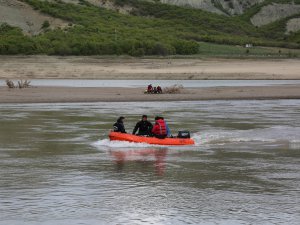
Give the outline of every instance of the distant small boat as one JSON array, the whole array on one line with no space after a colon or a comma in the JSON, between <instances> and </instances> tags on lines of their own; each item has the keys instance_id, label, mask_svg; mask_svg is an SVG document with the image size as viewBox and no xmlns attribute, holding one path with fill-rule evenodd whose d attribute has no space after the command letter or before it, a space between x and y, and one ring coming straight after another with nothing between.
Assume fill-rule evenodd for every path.
<instances>
[{"instance_id":1,"label":"distant small boat","mask_svg":"<svg viewBox=\"0 0 300 225\"><path fill-rule=\"evenodd\" d=\"M177 146L190 145L194 145L195 143L193 139L189 138L178 138L176 137L172 138L168 138L160 139L155 137L139 136L125 133L115 132L113 132L113 131L109 133L109 137L111 141L123 141L139 143L144 143L156 145L170 145Z\"/></svg>"}]
</instances>

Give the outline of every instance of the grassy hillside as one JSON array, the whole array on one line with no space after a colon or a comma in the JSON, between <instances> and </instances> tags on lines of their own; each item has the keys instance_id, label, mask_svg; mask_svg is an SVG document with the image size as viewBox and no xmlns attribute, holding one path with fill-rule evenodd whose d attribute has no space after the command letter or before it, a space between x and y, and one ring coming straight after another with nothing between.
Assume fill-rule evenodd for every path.
<instances>
[{"instance_id":1,"label":"grassy hillside","mask_svg":"<svg viewBox=\"0 0 300 225\"><path fill-rule=\"evenodd\" d=\"M45 20L44 33L32 37L23 35L22 31L18 28L14 28L2 23L0 27L0 54L53 54L64 55L127 54L135 56L150 55L163 55L174 54L185 55L201 53L201 42L210 42L224 44L241 45L252 42L254 45L299 48L300 44L300 32L296 33L290 36L285 35L284 23L287 19L258 28L249 23L249 17L258 6L251 9L243 16L229 17L215 14L195 9L184 8L157 3L156 4L142 1L130 0L114 0L117 5L129 5L134 8L130 16L94 6L83 0L80 5L68 4L58 0L53 2L34 0L23 0L35 9L52 16L67 21L70 25L63 29L50 30Z\"/></svg>"}]
</instances>

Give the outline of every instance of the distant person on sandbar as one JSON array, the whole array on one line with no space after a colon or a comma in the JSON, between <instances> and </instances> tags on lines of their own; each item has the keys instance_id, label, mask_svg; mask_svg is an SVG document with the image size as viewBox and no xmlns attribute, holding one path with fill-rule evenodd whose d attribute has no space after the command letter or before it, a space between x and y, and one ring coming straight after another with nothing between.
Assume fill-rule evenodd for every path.
<instances>
[{"instance_id":1,"label":"distant person on sandbar","mask_svg":"<svg viewBox=\"0 0 300 225\"><path fill-rule=\"evenodd\" d=\"M152 93L153 91L153 89L152 84L149 84L147 88L147 93Z\"/></svg>"},{"instance_id":2,"label":"distant person on sandbar","mask_svg":"<svg viewBox=\"0 0 300 225\"><path fill-rule=\"evenodd\" d=\"M161 86L157 86L157 92L158 94L162 94L162 90Z\"/></svg>"},{"instance_id":3,"label":"distant person on sandbar","mask_svg":"<svg viewBox=\"0 0 300 225\"><path fill-rule=\"evenodd\" d=\"M124 121L125 117L122 116L118 118L117 122L113 125L114 131L115 132L126 133L124 125Z\"/></svg>"},{"instance_id":4,"label":"distant person on sandbar","mask_svg":"<svg viewBox=\"0 0 300 225\"><path fill-rule=\"evenodd\" d=\"M136 134L137 130L138 131L138 135L145 136L147 136L151 134L151 131L153 126L147 119L147 115L143 115L142 118L142 120L138 122L137 123L132 133L132 134Z\"/></svg>"}]
</instances>

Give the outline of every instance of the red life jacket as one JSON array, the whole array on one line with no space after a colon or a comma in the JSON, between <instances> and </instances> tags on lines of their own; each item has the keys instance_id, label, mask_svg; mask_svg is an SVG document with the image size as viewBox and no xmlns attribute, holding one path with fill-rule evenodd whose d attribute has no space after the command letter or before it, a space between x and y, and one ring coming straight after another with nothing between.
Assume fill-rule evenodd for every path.
<instances>
[{"instance_id":1,"label":"red life jacket","mask_svg":"<svg viewBox=\"0 0 300 225\"><path fill-rule=\"evenodd\" d=\"M167 135L167 131L165 122L163 121L165 120L160 120L162 119L158 120L157 120L154 126L153 125L152 133L156 135Z\"/></svg>"}]
</instances>

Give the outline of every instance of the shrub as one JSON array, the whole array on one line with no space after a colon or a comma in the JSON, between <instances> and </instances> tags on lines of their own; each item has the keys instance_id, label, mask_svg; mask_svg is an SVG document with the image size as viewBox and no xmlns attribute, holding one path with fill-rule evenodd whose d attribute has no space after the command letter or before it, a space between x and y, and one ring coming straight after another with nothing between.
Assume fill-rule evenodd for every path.
<instances>
[{"instance_id":1,"label":"shrub","mask_svg":"<svg viewBox=\"0 0 300 225\"><path fill-rule=\"evenodd\" d=\"M45 20L42 25L42 29L45 29L50 27L50 24L48 20Z\"/></svg>"},{"instance_id":2,"label":"shrub","mask_svg":"<svg viewBox=\"0 0 300 225\"><path fill-rule=\"evenodd\" d=\"M146 55L145 54L145 52L143 48L137 48L139 49L132 48L130 52L129 50L129 55L138 57Z\"/></svg>"}]
</instances>

